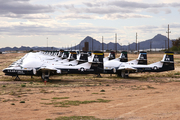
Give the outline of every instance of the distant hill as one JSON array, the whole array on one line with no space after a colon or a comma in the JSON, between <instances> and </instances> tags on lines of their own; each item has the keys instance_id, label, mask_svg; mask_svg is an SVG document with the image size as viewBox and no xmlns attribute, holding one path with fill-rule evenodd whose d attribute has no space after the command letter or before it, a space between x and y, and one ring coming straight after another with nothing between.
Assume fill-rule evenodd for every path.
<instances>
[{"instance_id":1,"label":"distant hill","mask_svg":"<svg viewBox=\"0 0 180 120\"><path fill-rule=\"evenodd\" d=\"M139 47L139 49L143 50L144 49L150 49L150 42L151 44L151 48L155 48L159 49L161 48L165 48L165 39L166 41L166 49L168 45L167 37L160 34L158 34L151 39L146 40L138 43ZM82 50L83 47L85 42L89 42L89 50L102 50L102 43L93 38L89 36L85 37L80 43L75 46L71 47L73 48L67 48L69 49L73 49L80 50L78 49ZM61 48L51 47L28 47L22 46L19 48L15 47L11 48L9 47L1 48L0 50L1 52L8 51L22 51L39 50L58 50ZM136 50L136 44L135 42L129 45L125 45L121 46L118 42L117 45L117 49L120 50L128 50L128 47L131 50ZM104 49L105 50L115 50L115 43L111 42L109 43L103 43ZM169 45L171 48L172 46L172 40L170 40ZM63 49L68 49L66 48L65 48Z\"/></svg>"},{"instance_id":2,"label":"distant hill","mask_svg":"<svg viewBox=\"0 0 180 120\"><path fill-rule=\"evenodd\" d=\"M7 51L25 51L36 50L40 51L38 50L59 50L59 48L55 48L54 46L53 48L51 47L46 48L48 47L28 47L22 46L18 48L16 47L12 47L14 48L9 47L1 48L0 51L4 52Z\"/></svg>"},{"instance_id":3,"label":"distant hill","mask_svg":"<svg viewBox=\"0 0 180 120\"><path fill-rule=\"evenodd\" d=\"M138 43L139 47L139 49L143 50L144 49L150 49L150 44L151 42L151 47L152 49L155 48L159 49L164 48L165 48L165 45L166 45L166 48L168 47L168 40L167 42L168 38L167 37L160 34L158 34L151 39L146 40ZM102 43L100 43L100 42L96 40L91 37L87 36L86 38L82 40L79 44L73 47L73 49L80 49L78 48L82 49L84 47L84 43L87 42L89 42L89 50L92 50L92 43L93 45L93 50L102 50ZM118 42L117 45L117 49L120 50L128 50L128 48L131 50L136 50L136 44L134 41L133 43L128 46L129 45L125 45L121 46ZM109 43L103 43L104 49L105 50L115 50L115 43L111 42ZM172 46L172 40L170 40L169 45L171 48ZM165 39L166 40L166 44L165 43Z\"/></svg>"}]
</instances>

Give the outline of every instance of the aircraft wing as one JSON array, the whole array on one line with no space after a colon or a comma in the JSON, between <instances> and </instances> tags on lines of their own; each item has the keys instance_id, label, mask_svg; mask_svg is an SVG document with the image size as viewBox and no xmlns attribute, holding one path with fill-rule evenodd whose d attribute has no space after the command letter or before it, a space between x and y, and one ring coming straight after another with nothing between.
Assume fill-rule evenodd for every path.
<instances>
[{"instance_id":1,"label":"aircraft wing","mask_svg":"<svg viewBox=\"0 0 180 120\"><path fill-rule=\"evenodd\" d=\"M40 70L45 71L57 71L58 73L59 69L55 68L55 66L53 66L50 64L44 63L46 64L41 65L37 70L38 71L42 71Z\"/></svg>"},{"instance_id":2,"label":"aircraft wing","mask_svg":"<svg viewBox=\"0 0 180 120\"><path fill-rule=\"evenodd\" d=\"M137 69L128 64L123 64L117 69L120 70L125 70L132 71L136 71Z\"/></svg>"},{"instance_id":3,"label":"aircraft wing","mask_svg":"<svg viewBox=\"0 0 180 120\"><path fill-rule=\"evenodd\" d=\"M56 71L59 70L53 67L41 66L43 67L41 67L36 71L45 70L52 71Z\"/></svg>"}]
</instances>

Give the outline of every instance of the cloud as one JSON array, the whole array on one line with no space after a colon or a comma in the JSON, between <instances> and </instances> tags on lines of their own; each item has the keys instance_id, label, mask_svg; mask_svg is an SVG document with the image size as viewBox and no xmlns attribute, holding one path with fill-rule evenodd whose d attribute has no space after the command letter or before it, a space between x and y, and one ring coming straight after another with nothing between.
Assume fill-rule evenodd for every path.
<instances>
[{"instance_id":1,"label":"cloud","mask_svg":"<svg viewBox=\"0 0 180 120\"><path fill-rule=\"evenodd\" d=\"M180 3L174 2L175 3L170 3L168 4L172 7L180 7Z\"/></svg>"},{"instance_id":2,"label":"cloud","mask_svg":"<svg viewBox=\"0 0 180 120\"><path fill-rule=\"evenodd\" d=\"M143 33L152 33L154 31L159 31L160 29L160 27L159 26L147 25L144 25L140 26L129 26L123 27L128 30L129 29L136 30L137 31L141 31Z\"/></svg>"},{"instance_id":3,"label":"cloud","mask_svg":"<svg viewBox=\"0 0 180 120\"><path fill-rule=\"evenodd\" d=\"M180 24L178 23L171 23L173 24L169 24L170 29L179 29L180 28ZM163 28L167 28L169 26L167 25L162 25Z\"/></svg>"},{"instance_id":4,"label":"cloud","mask_svg":"<svg viewBox=\"0 0 180 120\"><path fill-rule=\"evenodd\" d=\"M0 15L0 17L4 17L13 18L26 19L48 19L52 18L48 15L44 14L19 14L10 13L6 14Z\"/></svg>"},{"instance_id":5,"label":"cloud","mask_svg":"<svg viewBox=\"0 0 180 120\"><path fill-rule=\"evenodd\" d=\"M154 4L144 3L136 2L122 1L111 1L113 2L109 2L108 5L119 6L117 7L126 8L144 8L142 9L151 8L157 8L164 7L167 5L162 3L160 4Z\"/></svg>"},{"instance_id":6,"label":"cloud","mask_svg":"<svg viewBox=\"0 0 180 120\"><path fill-rule=\"evenodd\" d=\"M103 6L105 7L110 6L114 6L122 8L135 8L140 9L140 8L144 9L151 8L158 8L167 7L168 5L169 4L162 3L158 3L154 4L150 3L136 2L126 1L122 0L124 1L110 1L106 2L108 1L94 3L86 2L84 2L84 6L85 5L88 7L103 7Z\"/></svg>"},{"instance_id":7,"label":"cloud","mask_svg":"<svg viewBox=\"0 0 180 120\"><path fill-rule=\"evenodd\" d=\"M175 2L171 3L162 3L164 2L156 3L147 3L139 2L123 1L108 1L110 2L105 1L103 2L99 2L95 3L87 2L82 4L87 5L85 6L89 7L82 11L92 13L102 14L113 13L132 13L139 12L145 10L147 10L147 12L151 12L156 14L162 11L163 11L167 14L171 13L171 9L170 11L169 7L180 7L180 3Z\"/></svg>"},{"instance_id":8,"label":"cloud","mask_svg":"<svg viewBox=\"0 0 180 120\"><path fill-rule=\"evenodd\" d=\"M28 35L26 36L33 35L59 35L64 34L62 35L69 34L67 35L78 34L87 34L92 33L90 34L97 33L113 33L117 30L114 28L107 27L103 27L85 26L81 26L83 25L77 26L56 26L56 28L52 27L48 27L41 25L22 24L21 24L20 25L2 26L0 27L0 31L2 35Z\"/></svg>"},{"instance_id":9,"label":"cloud","mask_svg":"<svg viewBox=\"0 0 180 120\"><path fill-rule=\"evenodd\" d=\"M106 17L104 18L109 19L121 19L134 18L149 18L153 17L149 15L135 14L109 14L104 16Z\"/></svg>"},{"instance_id":10,"label":"cloud","mask_svg":"<svg viewBox=\"0 0 180 120\"><path fill-rule=\"evenodd\" d=\"M0 0L0 14L5 14L4 17L7 13L7 15L11 13L16 14L29 14L44 13L48 13L53 12L55 11L53 7L49 6L39 5L34 5L29 3L29 0Z\"/></svg>"},{"instance_id":11,"label":"cloud","mask_svg":"<svg viewBox=\"0 0 180 120\"><path fill-rule=\"evenodd\" d=\"M96 17L91 15L87 15L73 14L67 14L65 15L61 15L57 17L57 19L64 20L70 20L83 19L95 19Z\"/></svg>"},{"instance_id":12,"label":"cloud","mask_svg":"<svg viewBox=\"0 0 180 120\"><path fill-rule=\"evenodd\" d=\"M160 9L153 8L151 9L147 9L147 11L152 13L157 14L161 12L162 11L166 13L164 14L170 14L171 12L171 10L167 8L162 9L164 8Z\"/></svg>"}]
</instances>

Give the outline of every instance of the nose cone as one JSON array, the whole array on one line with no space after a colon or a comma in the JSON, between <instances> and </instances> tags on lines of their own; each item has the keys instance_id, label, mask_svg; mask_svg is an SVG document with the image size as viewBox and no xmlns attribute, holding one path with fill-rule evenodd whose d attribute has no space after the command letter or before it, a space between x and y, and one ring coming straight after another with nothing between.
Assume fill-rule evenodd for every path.
<instances>
[{"instance_id":1,"label":"nose cone","mask_svg":"<svg viewBox=\"0 0 180 120\"><path fill-rule=\"evenodd\" d=\"M7 69L3 69L2 72L7 73Z\"/></svg>"}]
</instances>

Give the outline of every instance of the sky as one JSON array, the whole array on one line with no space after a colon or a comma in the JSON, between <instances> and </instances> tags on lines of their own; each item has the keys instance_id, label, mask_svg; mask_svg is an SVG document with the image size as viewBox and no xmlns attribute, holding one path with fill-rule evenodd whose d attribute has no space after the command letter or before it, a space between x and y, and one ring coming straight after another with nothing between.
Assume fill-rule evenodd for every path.
<instances>
[{"instance_id":1,"label":"sky","mask_svg":"<svg viewBox=\"0 0 180 120\"><path fill-rule=\"evenodd\" d=\"M89 36L101 42L103 37L104 43L115 42L115 35L117 32L117 37L118 43L124 45L135 42L137 32L137 37L138 41L142 41L153 38L155 35L160 34L167 36L168 28L168 23L170 30L170 39L176 39L180 37L180 1L178 0L109 0L0 0L0 48L7 47L15 47L27 46L34 47L32 46L46 47L47 45L50 47L65 47L77 45L82 40L87 36Z\"/></svg>"}]
</instances>

